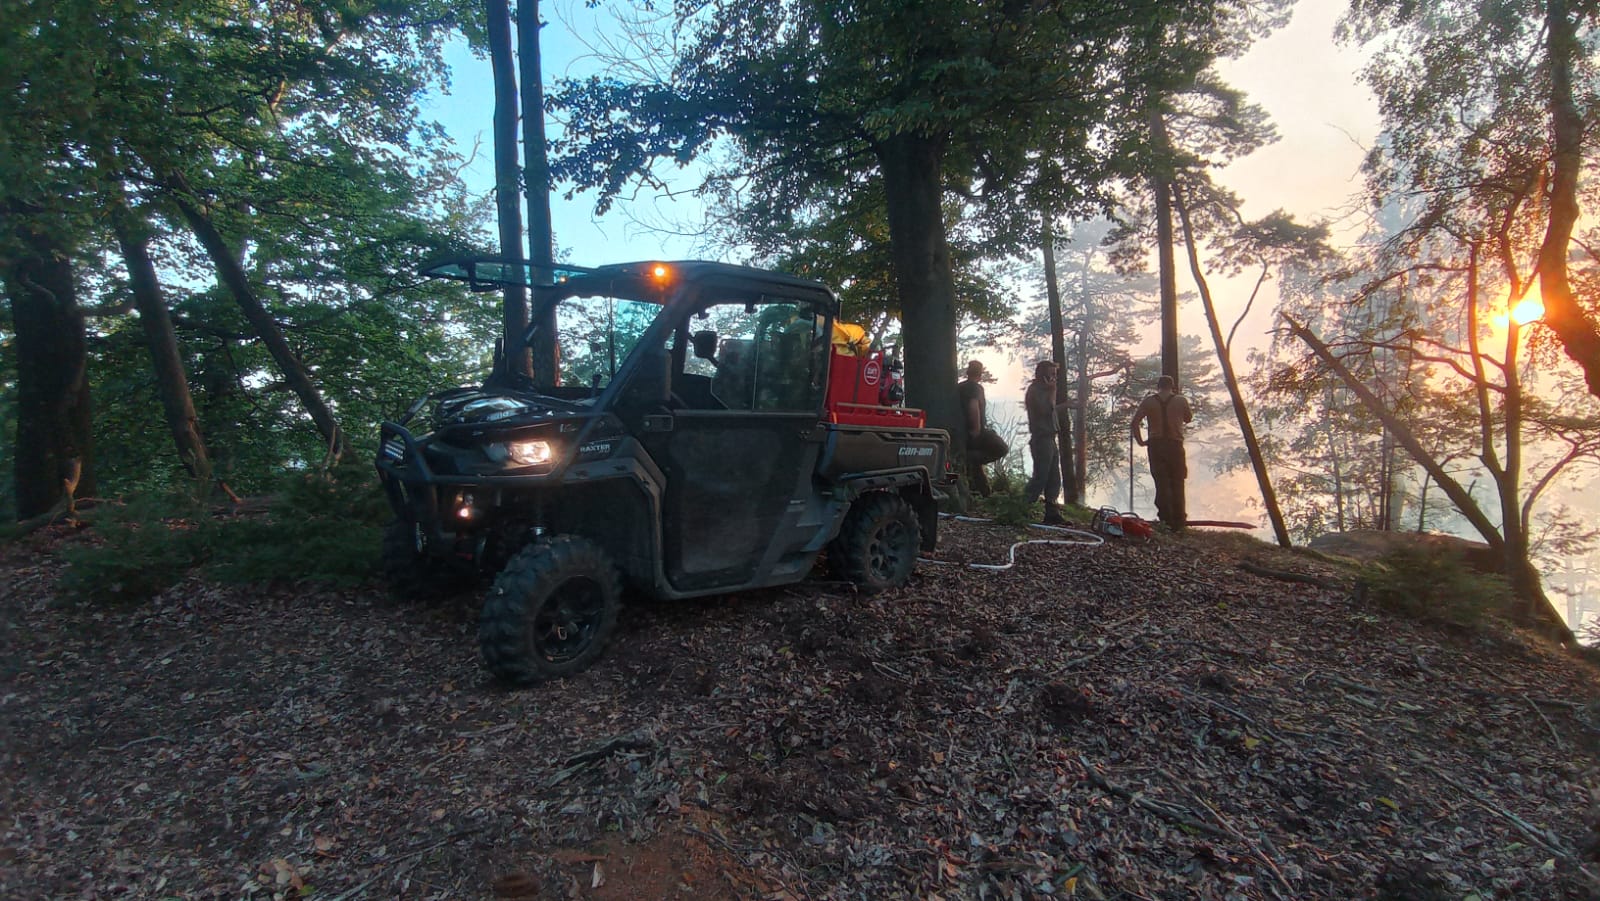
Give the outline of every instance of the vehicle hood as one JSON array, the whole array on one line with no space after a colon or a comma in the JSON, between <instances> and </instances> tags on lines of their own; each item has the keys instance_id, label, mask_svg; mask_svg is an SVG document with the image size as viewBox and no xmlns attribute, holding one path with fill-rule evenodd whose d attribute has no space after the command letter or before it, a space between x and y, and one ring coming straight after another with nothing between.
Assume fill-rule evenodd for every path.
<instances>
[{"instance_id":1,"label":"vehicle hood","mask_svg":"<svg viewBox=\"0 0 1600 901\"><path fill-rule=\"evenodd\" d=\"M482 425L536 421L576 410L579 406L572 402L540 395L509 392L502 390L467 388L449 392L437 398L433 414L434 429L457 425Z\"/></svg>"}]
</instances>

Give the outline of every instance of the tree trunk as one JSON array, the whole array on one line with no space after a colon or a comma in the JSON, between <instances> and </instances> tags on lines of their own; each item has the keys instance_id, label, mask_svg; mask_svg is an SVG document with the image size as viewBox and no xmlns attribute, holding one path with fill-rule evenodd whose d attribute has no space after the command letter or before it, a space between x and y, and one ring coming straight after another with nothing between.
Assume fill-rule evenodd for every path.
<instances>
[{"instance_id":1,"label":"tree trunk","mask_svg":"<svg viewBox=\"0 0 1600 901\"><path fill-rule=\"evenodd\" d=\"M1183 228L1185 245L1192 275L1198 289L1226 385L1257 480L1265 508L1279 546L1287 548L1293 546L1272 484L1261 448L1242 395L1232 363L1230 350L1222 333L1207 282L1202 273L1190 220L1181 190L1174 189L1173 197Z\"/></svg>"},{"instance_id":2,"label":"tree trunk","mask_svg":"<svg viewBox=\"0 0 1600 901\"><path fill-rule=\"evenodd\" d=\"M1329 443L1335 491L1335 503L1336 531L1341 533L1346 531L1345 512L1345 491L1343 482L1342 459L1339 454L1337 443L1330 434Z\"/></svg>"},{"instance_id":3,"label":"tree trunk","mask_svg":"<svg viewBox=\"0 0 1600 901\"><path fill-rule=\"evenodd\" d=\"M256 334L270 353L288 385L297 396L311 417L329 451L329 462L335 462L349 452L348 440L303 363L288 343L278 323L262 304L235 253L212 221L192 200L192 192L184 179L178 176L168 180L174 189L170 195L216 268L220 281L229 291Z\"/></svg>"},{"instance_id":4,"label":"tree trunk","mask_svg":"<svg viewBox=\"0 0 1600 901\"><path fill-rule=\"evenodd\" d=\"M1505 567L1519 598L1525 603L1519 613L1525 622L1532 622L1537 615L1535 595L1544 597L1535 572L1531 584L1526 581L1531 568L1528 557L1528 538L1521 514L1520 481L1522 466L1521 432L1523 416L1517 357L1519 350L1520 325L1513 319L1508 321L1505 367L1505 390L1503 396L1505 463L1503 471L1497 474L1502 516L1502 528L1506 543L1505 554Z\"/></svg>"},{"instance_id":5,"label":"tree trunk","mask_svg":"<svg viewBox=\"0 0 1600 901\"><path fill-rule=\"evenodd\" d=\"M1487 518L1466 489L1446 473L1438 460L1428 453L1403 422L1393 416L1377 397L1351 373L1309 329L1286 314L1281 314L1292 330L1362 401L1392 432L1396 439L1429 474L1495 553L1502 556L1506 574L1522 607L1519 611L1525 622L1543 626L1549 636L1565 644L1572 643L1572 633L1542 588L1538 574L1528 559L1526 537L1521 528L1514 497L1509 499L1513 506L1507 516L1512 528L1503 536ZM1501 487L1500 501L1503 506L1508 502L1504 486L1515 482L1496 478ZM1508 359L1515 348L1508 344Z\"/></svg>"},{"instance_id":6,"label":"tree trunk","mask_svg":"<svg viewBox=\"0 0 1600 901\"><path fill-rule=\"evenodd\" d=\"M1573 231L1580 214L1577 196L1579 179L1583 164L1584 120L1573 98L1573 68L1581 50L1567 0L1546 0L1547 49L1551 91L1548 106L1553 138L1552 170L1549 187L1550 216L1539 257L1540 291L1545 310L1543 321L1556 332L1571 359L1583 369L1590 392L1600 398L1600 330L1574 296L1568 277L1568 255Z\"/></svg>"},{"instance_id":7,"label":"tree trunk","mask_svg":"<svg viewBox=\"0 0 1600 901\"><path fill-rule=\"evenodd\" d=\"M1494 552L1498 554L1505 552L1505 543L1497 528L1488 519L1467 490L1445 471L1442 465L1420 442L1403 423L1390 412L1382 403L1331 351L1310 329L1285 313L1280 313L1294 335L1307 345L1312 351L1362 402L1373 415L1379 418L1417 463L1423 467Z\"/></svg>"},{"instance_id":8,"label":"tree trunk","mask_svg":"<svg viewBox=\"0 0 1600 901\"><path fill-rule=\"evenodd\" d=\"M1386 431L1380 446L1379 462L1377 477L1378 481L1377 508L1375 519L1375 528L1380 531L1392 531L1388 517L1388 501L1391 485L1388 473L1388 453L1389 441Z\"/></svg>"},{"instance_id":9,"label":"tree trunk","mask_svg":"<svg viewBox=\"0 0 1600 901\"><path fill-rule=\"evenodd\" d=\"M539 0L518 0L518 45L521 80L524 162L524 186L528 212L528 260L534 264L548 266L554 263L554 244L550 202L551 180L546 136L540 38ZM541 315L531 353L531 370L538 385L557 385L559 350L557 344L555 312L552 306Z\"/></svg>"},{"instance_id":10,"label":"tree trunk","mask_svg":"<svg viewBox=\"0 0 1600 901\"><path fill-rule=\"evenodd\" d=\"M1419 500L1416 532L1420 534L1425 531L1428 488L1432 477L1425 473L1419 493Z\"/></svg>"},{"instance_id":11,"label":"tree trunk","mask_svg":"<svg viewBox=\"0 0 1600 901\"><path fill-rule=\"evenodd\" d=\"M908 405L927 410L929 425L949 431L955 455L965 456L965 432L955 390L957 384L955 286L942 209L942 140L904 133L880 142L875 148L883 172L892 255L903 328Z\"/></svg>"},{"instance_id":12,"label":"tree trunk","mask_svg":"<svg viewBox=\"0 0 1600 901\"><path fill-rule=\"evenodd\" d=\"M1171 376L1181 388L1179 349L1178 313L1171 200L1173 187L1170 171L1170 148L1162 112L1155 110L1149 114L1152 144L1156 152L1156 169L1151 179L1157 230L1158 272L1160 301L1162 374Z\"/></svg>"},{"instance_id":13,"label":"tree trunk","mask_svg":"<svg viewBox=\"0 0 1600 901\"><path fill-rule=\"evenodd\" d=\"M1066 371L1064 323L1055 262L1053 230L1047 218L1042 231L1042 244L1051 335L1052 357L1058 368L1058 373ZM1062 479L1063 500L1069 504L1082 504L1082 492L1074 474L1074 458L1072 436L1072 419L1069 411L1064 421L1058 422L1058 461ZM1066 380L1058 377L1055 401L1059 405L1067 402L1069 393Z\"/></svg>"},{"instance_id":14,"label":"tree trunk","mask_svg":"<svg viewBox=\"0 0 1600 901\"><path fill-rule=\"evenodd\" d=\"M486 0L487 34L492 66L495 102L493 116L493 138L496 179L495 191L501 257L514 263L522 261L521 177L517 141L518 100L508 0ZM509 370L526 376L532 373L530 353L521 343L530 322L526 289L519 285L505 285L502 290L505 363Z\"/></svg>"},{"instance_id":15,"label":"tree trunk","mask_svg":"<svg viewBox=\"0 0 1600 901\"><path fill-rule=\"evenodd\" d=\"M1089 346L1088 342L1090 309L1086 299L1082 324L1078 332L1076 354L1079 364L1076 381L1075 410L1077 417L1074 423L1075 455L1074 466L1076 483L1079 489L1078 503L1083 504L1087 480L1088 411L1092 382L1088 366Z\"/></svg>"},{"instance_id":16,"label":"tree trunk","mask_svg":"<svg viewBox=\"0 0 1600 901\"><path fill-rule=\"evenodd\" d=\"M111 219L129 274L135 304L149 349L158 395L178 457L202 491L209 491L212 467L199 426L170 314L154 267L148 253L148 228L121 201L114 201L110 211Z\"/></svg>"},{"instance_id":17,"label":"tree trunk","mask_svg":"<svg viewBox=\"0 0 1600 901\"><path fill-rule=\"evenodd\" d=\"M75 496L94 494L91 417L84 318L76 300L76 286L68 253L51 235L7 209L14 252L0 259L0 278L11 301L17 365L17 428L13 459L18 521L70 510Z\"/></svg>"}]
</instances>

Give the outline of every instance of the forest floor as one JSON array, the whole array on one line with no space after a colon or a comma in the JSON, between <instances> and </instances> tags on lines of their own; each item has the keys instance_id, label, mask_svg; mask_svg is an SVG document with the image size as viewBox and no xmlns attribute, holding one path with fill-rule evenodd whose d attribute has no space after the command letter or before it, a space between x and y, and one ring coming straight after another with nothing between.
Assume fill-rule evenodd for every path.
<instances>
[{"instance_id":1,"label":"forest floor","mask_svg":"<svg viewBox=\"0 0 1600 901\"><path fill-rule=\"evenodd\" d=\"M1319 559L1215 532L1093 547L1025 546L1009 571L965 569L960 563L1003 561L1019 530L990 524L947 522L937 565L923 565L907 588L867 599L826 580L744 596L625 608L617 640L588 673L526 691L508 691L487 680L477 661L473 597L423 607L390 600L382 590L240 589L191 580L140 606L93 605L57 599L58 547L85 537L61 528L0 549L0 898L792 898L1391 899L1592 898L1600 896L1600 677L1593 668L1531 639L1445 631L1356 607L1347 570ZM1327 588L1259 574L1263 568L1321 578Z\"/></svg>"}]
</instances>

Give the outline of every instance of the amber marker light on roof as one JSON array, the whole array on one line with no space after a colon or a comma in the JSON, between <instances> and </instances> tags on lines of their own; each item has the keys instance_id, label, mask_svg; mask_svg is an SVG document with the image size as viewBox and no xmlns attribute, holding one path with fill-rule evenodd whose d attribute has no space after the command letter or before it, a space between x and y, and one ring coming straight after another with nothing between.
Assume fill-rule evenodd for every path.
<instances>
[{"instance_id":1,"label":"amber marker light on roof","mask_svg":"<svg viewBox=\"0 0 1600 901\"><path fill-rule=\"evenodd\" d=\"M655 264L651 270L652 275L658 279L665 279L669 273L668 267L663 264Z\"/></svg>"}]
</instances>

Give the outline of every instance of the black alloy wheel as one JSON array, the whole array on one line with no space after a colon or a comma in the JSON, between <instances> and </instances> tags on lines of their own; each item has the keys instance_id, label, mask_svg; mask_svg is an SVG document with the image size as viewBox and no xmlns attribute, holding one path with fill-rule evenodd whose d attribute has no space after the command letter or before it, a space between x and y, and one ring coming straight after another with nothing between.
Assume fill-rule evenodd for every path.
<instances>
[{"instance_id":1,"label":"black alloy wheel","mask_svg":"<svg viewBox=\"0 0 1600 901\"><path fill-rule=\"evenodd\" d=\"M868 594L904 585L915 567L921 544L921 528L915 512L908 501L900 495L887 492L874 492L862 496L853 504L829 550L829 557L838 573Z\"/></svg>"},{"instance_id":2,"label":"black alloy wheel","mask_svg":"<svg viewBox=\"0 0 1600 901\"><path fill-rule=\"evenodd\" d=\"M577 674L598 659L615 628L620 606L620 577L609 557L595 543L573 536L561 536L525 547L510 560L496 579L485 601L479 624L480 647L486 667L498 678L517 686Z\"/></svg>"}]
</instances>

